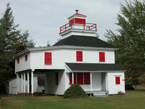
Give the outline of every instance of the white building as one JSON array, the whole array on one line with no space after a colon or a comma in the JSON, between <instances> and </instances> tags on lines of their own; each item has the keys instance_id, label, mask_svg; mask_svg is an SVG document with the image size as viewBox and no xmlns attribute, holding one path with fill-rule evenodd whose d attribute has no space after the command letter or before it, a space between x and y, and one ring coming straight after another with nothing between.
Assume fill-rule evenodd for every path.
<instances>
[{"instance_id":1,"label":"white building","mask_svg":"<svg viewBox=\"0 0 145 109\"><path fill-rule=\"evenodd\" d=\"M19 53L14 56L15 60L15 72L17 75L17 86L25 86L25 82L18 83L20 78L19 75L21 75L21 81L26 78L27 74L27 86L29 86L29 78L31 78L31 92L33 97L34 90L33 74L41 73L45 74L45 93L50 94L63 95L66 90L73 84L78 83L88 94L91 93L96 96L106 96L109 94L114 94L120 91L125 92L125 87L124 74L125 70L120 67L119 65L115 64L115 52L118 48L103 41L96 37L97 28L96 24L90 23L86 23L86 15L78 14L77 10L76 13L68 18L69 22L60 28L60 34L63 38L52 46L48 47L34 48L29 48ZM22 93L29 93L29 87L25 88L26 87L21 87L21 89L17 88L17 92Z\"/></svg>"}]
</instances>

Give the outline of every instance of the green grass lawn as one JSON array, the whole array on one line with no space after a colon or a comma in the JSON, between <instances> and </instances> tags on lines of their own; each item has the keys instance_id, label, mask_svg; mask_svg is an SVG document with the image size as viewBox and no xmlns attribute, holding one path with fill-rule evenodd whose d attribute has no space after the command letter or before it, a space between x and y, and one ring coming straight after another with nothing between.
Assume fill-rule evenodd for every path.
<instances>
[{"instance_id":1,"label":"green grass lawn","mask_svg":"<svg viewBox=\"0 0 145 109\"><path fill-rule=\"evenodd\" d=\"M0 109L90 109L125 109L145 109L145 90L137 89L138 90L126 91L127 96L117 96L99 97L90 97L86 99L63 99L63 97L61 96L34 96L33 98L29 97L29 98L21 96L22 95L3 95L1 98L0 103L1 101L1 105Z\"/></svg>"}]
</instances>

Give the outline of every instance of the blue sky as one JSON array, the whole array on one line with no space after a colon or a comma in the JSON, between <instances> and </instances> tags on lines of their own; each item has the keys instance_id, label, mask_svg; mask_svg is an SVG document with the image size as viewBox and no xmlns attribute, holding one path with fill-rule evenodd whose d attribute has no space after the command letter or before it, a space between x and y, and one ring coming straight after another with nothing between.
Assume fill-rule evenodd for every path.
<instances>
[{"instance_id":1,"label":"blue sky","mask_svg":"<svg viewBox=\"0 0 145 109\"><path fill-rule=\"evenodd\" d=\"M78 9L81 14L87 15L86 22L89 23L96 23L98 31L97 32L100 36L99 38L105 41L107 41L107 40L104 36L105 32L106 34L106 29L110 29L115 32L116 31L118 27L114 24L117 23L117 14L119 13L120 9L120 4L121 2L124 6L126 4L125 0L0 0L0 18L4 12L6 8L6 4L10 1L10 7L11 7L13 11L14 21L15 24L20 24L18 28L16 28L20 30L23 32L27 30L29 30L30 35L36 44L35 46L37 47L41 46L45 46L47 45L47 41L49 41L50 45L52 45L58 41L56 40L62 37L59 34L59 28L63 25L69 22L67 18L74 14L75 14L75 10Z\"/></svg>"}]
</instances>

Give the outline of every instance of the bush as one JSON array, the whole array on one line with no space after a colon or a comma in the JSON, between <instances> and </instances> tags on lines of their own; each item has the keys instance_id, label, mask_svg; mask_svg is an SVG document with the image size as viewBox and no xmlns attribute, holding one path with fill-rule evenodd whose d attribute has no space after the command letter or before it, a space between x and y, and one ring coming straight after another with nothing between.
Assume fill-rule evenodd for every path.
<instances>
[{"instance_id":1,"label":"bush","mask_svg":"<svg viewBox=\"0 0 145 109\"><path fill-rule=\"evenodd\" d=\"M127 95L123 92L120 91L116 94L119 95Z\"/></svg>"},{"instance_id":2,"label":"bush","mask_svg":"<svg viewBox=\"0 0 145 109\"><path fill-rule=\"evenodd\" d=\"M129 84L125 84L125 90L134 90L134 88Z\"/></svg>"},{"instance_id":3,"label":"bush","mask_svg":"<svg viewBox=\"0 0 145 109\"><path fill-rule=\"evenodd\" d=\"M65 92L63 96L65 98L87 98L88 96L85 91L84 91L80 85L76 84L72 84Z\"/></svg>"}]
</instances>

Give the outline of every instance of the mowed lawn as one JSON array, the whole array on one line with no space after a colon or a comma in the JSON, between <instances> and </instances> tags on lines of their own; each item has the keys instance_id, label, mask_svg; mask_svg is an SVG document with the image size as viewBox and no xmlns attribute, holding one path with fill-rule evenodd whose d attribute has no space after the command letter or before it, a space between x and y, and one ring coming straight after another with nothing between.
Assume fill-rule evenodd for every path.
<instances>
[{"instance_id":1,"label":"mowed lawn","mask_svg":"<svg viewBox=\"0 0 145 109\"><path fill-rule=\"evenodd\" d=\"M145 109L145 90L139 89L131 91L126 91L127 96L117 96L99 97L90 97L86 99L63 99L63 97L61 96L34 96L33 98L29 97L24 97L20 95L3 95L3 97L1 97L1 105L0 109L90 109L125 109Z\"/></svg>"}]
</instances>

